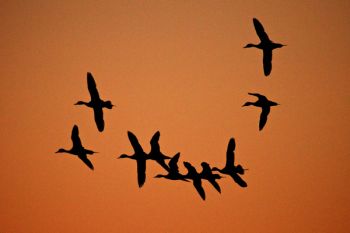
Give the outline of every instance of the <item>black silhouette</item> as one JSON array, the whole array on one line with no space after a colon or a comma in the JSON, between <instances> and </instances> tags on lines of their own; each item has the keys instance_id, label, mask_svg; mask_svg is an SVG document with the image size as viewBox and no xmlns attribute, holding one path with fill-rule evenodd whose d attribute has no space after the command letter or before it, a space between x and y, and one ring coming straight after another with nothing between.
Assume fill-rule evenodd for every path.
<instances>
[{"instance_id":1,"label":"black silhouette","mask_svg":"<svg viewBox=\"0 0 350 233\"><path fill-rule=\"evenodd\" d=\"M154 177L157 178L164 178L172 180L180 180L188 182L188 181L185 177L185 176L179 173L178 165L177 165L180 155L180 153L177 153L177 154L173 156L169 162L169 167L168 174L166 175L159 174Z\"/></svg>"},{"instance_id":2,"label":"black silhouette","mask_svg":"<svg viewBox=\"0 0 350 233\"><path fill-rule=\"evenodd\" d=\"M203 169L201 173L200 174L202 179L204 179L208 180L219 193L221 193L221 189L219 185L216 181L216 179L219 179L224 178L218 174L213 174L209 164L205 162L202 162L201 165Z\"/></svg>"},{"instance_id":3,"label":"black silhouette","mask_svg":"<svg viewBox=\"0 0 350 233\"><path fill-rule=\"evenodd\" d=\"M270 40L263 27L261 23L255 18L253 18L253 21L255 29L257 34L260 39L260 43L256 45L254 44L248 44L243 48L246 48L255 47L260 49L263 50L263 60L264 72L265 76L267 76L271 73L272 67L272 50L278 48L285 46L285 45L277 43L274 43L274 42Z\"/></svg>"},{"instance_id":4,"label":"black silhouette","mask_svg":"<svg viewBox=\"0 0 350 233\"><path fill-rule=\"evenodd\" d=\"M264 127L267 121L267 118L270 111L270 107L273 106L279 105L278 103L268 100L266 97L260 94L256 93L249 93L247 94L252 95L258 97L258 99L255 103L251 102L247 102L241 107L247 106L254 105L252 106L261 107L262 109L262 111L260 115L259 128L259 130L262 130Z\"/></svg>"},{"instance_id":5,"label":"black silhouette","mask_svg":"<svg viewBox=\"0 0 350 233\"><path fill-rule=\"evenodd\" d=\"M87 155L91 155L98 152L96 152L85 149L82 145L81 141L79 137L79 133L78 126L74 125L72 130L71 139L73 143L73 145L71 149L70 150L66 150L62 148L57 151L56 153L67 153L75 155L77 155L79 159L81 159L89 168L93 170L94 169L93 165L89 159L88 160Z\"/></svg>"},{"instance_id":6,"label":"black silhouette","mask_svg":"<svg viewBox=\"0 0 350 233\"><path fill-rule=\"evenodd\" d=\"M93 108L94 112L94 116L97 127L100 132L104 130L103 109L104 108L113 109L111 108L115 105L112 105L111 101L104 101L100 99L99 94L97 90L95 81L91 73L89 71L87 74L87 82L90 95L91 99L90 102L79 101L74 105L85 105L91 108Z\"/></svg>"},{"instance_id":7,"label":"black silhouette","mask_svg":"<svg viewBox=\"0 0 350 233\"><path fill-rule=\"evenodd\" d=\"M158 130L153 136L150 142L151 146L151 150L149 154L149 159L154 160L158 163L166 170L170 173L169 168L166 164L165 161L165 159L171 159L171 158L165 155L160 151L159 140L160 136L160 132Z\"/></svg>"},{"instance_id":8,"label":"black silhouette","mask_svg":"<svg viewBox=\"0 0 350 233\"><path fill-rule=\"evenodd\" d=\"M191 179L193 182L193 184L199 194L204 201L205 199L205 192L202 186L201 177L201 176L192 165L188 162L183 162L184 166L187 168L188 172L185 176L185 178Z\"/></svg>"},{"instance_id":9,"label":"black silhouette","mask_svg":"<svg viewBox=\"0 0 350 233\"><path fill-rule=\"evenodd\" d=\"M132 155L121 154L119 158L128 158L136 160L137 164L137 170L138 180L138 184L140 188L144 185L146 178L146 165L147 155L143 150L143 149L139 143L137 138L136 137L132 132L128 131L128 137L133 148L135 153Z\"/></svg>"},{"instance_id":10,"label":"black silhouette","mask_svg":"<svg viewBox=\"0 0 350 233\"><path fill-rule=\"evenodd\" d=\"M240 165L235 166L234 164L235 162L235 156L234 152L235 148L235 142L234 138L231 138L229 141L226 154L226 164L224 168L222 169L215 167L212 168L212 171L219 171L220 173L230 175L236 183L242 187L247 187L247 183L237 174L239 174L243 175L245 169Z\"/></svg>"}]
</instances>

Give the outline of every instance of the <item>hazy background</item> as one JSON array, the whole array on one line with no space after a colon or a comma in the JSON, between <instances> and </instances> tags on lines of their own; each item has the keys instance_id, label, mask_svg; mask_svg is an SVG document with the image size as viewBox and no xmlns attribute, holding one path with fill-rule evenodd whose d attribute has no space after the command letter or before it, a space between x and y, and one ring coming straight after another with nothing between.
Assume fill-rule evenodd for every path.
<instances>
[{"instance_id":1,"label":"hazy background","mask_svg":"<svg viewBox=\"0 0 350 233\"><path fill-rule=\"evenodd\" d=\"M350 199L349 195L350 129L349 117L350 1L189 1L0 1L0 93L1 152L0 161L0 232L8 233L67 232L187 232L248 233L263 232L280 233L349 232ZM200 164L204 160L215 166L224 167L226 147L230 137L236 137L236 161L249 169L243 177L248 182L248 188L242 189L229 178L220 180L222 191L221 196L204 180L207 199L204 203L191 184L152 178L164 170L151 161L147 165L147 181L141 190L137 185L135 161L115 159L122 153L133 153L127 135L127 130L133 131L146 151L150 149L149 140L157 129L161 132L160 144L163 152L170 155L180 152L180 170L184 172L182 161L189 161L201 171ZM105 113L105 132L98 133L90 108L72 105L79 100L90 100L85 77L88 71L94 75L101 97L112 101L117 107ZM260 42L253 27L253 16L261 21L271 39L288 46L274 51L272 74L267 78L263 75L261 51L254 49L243 49L244 44ZM67 154L54 154L59 147L71 148L71 131L74 124L78 124L83 145L100 153L90 157L96 171L91 171L78 159ZM241 108L243 102L256 100L247 92L259 92L282 105L272 108L267 124L262 132L258 131L259 109L251 107Z\"/></svg>"}]
</instances>

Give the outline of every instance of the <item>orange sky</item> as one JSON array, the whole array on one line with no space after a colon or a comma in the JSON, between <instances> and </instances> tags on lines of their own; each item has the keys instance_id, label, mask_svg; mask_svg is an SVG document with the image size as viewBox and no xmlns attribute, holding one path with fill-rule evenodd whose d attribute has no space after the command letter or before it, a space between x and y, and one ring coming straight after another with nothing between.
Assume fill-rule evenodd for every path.
<instances>
[{"instance_id":1,"label":"orange sky","mask_svg":"<svg viewBox=\"0 0 350 233\"><path fill-rule=\"evenodd\" d=\"M0 6L0 73L1 111L0 232L9 233L68 232L194 232L240 233L271 232L310 233L349 232L350 199L349 194L350 162L349 75L350 71L349 26L350 2L343 1L102 1L1 1ZM155 164L148 161L146 185L140 190L136 181L136 165L134 161L115 159L122 153L131 153L132 149L127 137L127 130L134 132L146 151L150 149L149 140L157 129L161 132L160 144L163 152L170 155L181 152L180 169L184 173L182 161L190 161L199 171L202 160L220 168L225 162L226 147L230 137L236 137L236 160L250 170L243 177L248 183L248 189L240 189L229 177L219 181L222 191L221 195L204 181L207 199L204 203L191 184L151 178L163 170ZM86 84L86 74L89 70L93 74L102 98L111 100L117 107L105 113L106 128L102 134L96 130L91 109L72 105L79 100L89 100L89 95ZM274 51L273 68L269 79L263 76L261 52L256 49L242 49L245 44L259 42L252 23L253 16L259 19L272 40L289 45ZM85 147L100 152L91 158L96 170L91 172L82 162L70 155L53 153L60 147L69 149L71 145L70 135L74 123L79 126L81 139ZM273 108L263 132L258 131L259 110L253 107L241 108L243 102L255 100L247 92L259 92L282 105Z\"/></svg>"}]
</instances>

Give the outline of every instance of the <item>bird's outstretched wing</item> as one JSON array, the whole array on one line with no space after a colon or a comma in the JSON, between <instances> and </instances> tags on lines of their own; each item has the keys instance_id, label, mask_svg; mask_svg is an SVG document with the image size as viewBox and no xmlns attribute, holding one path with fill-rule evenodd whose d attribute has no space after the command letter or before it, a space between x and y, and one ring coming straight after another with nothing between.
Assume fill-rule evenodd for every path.
<instances>
[{"instance_id":1,"label":"bird's outstretched wing","mask_svg":"<svg viewBox=\"0 0 350 233\"><path fill-rule=\"evenodd\" d=\"M87 157L85 153L84 155L79 155L78 157L92 170L94 170L93 164L91 162Z\"/></svg>"},{"instance_id":2,"label":"bird's outstretched wing","mask_svg":"<svg viewBox=\"0 0 350 233\"><path fill-rule=\"evenodd\" d=\"M205 192L202 186L202 183L200 178L196 179L193 180L193 184L196 189L198 193L204 201L205 199Z\"/></svg>"},{"instance_id":3,"label":"bird's outstretched wing","mask_svg":"<svg viewBox=\"0 0 350 233\"><path fill-rule=\"evenodd\" d=\"M104 126L103 111L102 107L95 107L93 108L94 112L94 117L96 125L99 131L102 132L104 130Z\"/></svg>"},{"instance_id":4,"label":"bird's outstretched wing","mask_svg":"<svg viewBox=\"0 0 350 233\"><path fill-rule=\"evenodd\" d=\"M263 27L261 23L255 18L253 18L253 21L256 32L258 36L262 42L269 41L270 41L270 40Z\"/></svg>"},{"instance_id":5,"label":"bird's outstretched wing","mask_svg":"<svg viewBox=\"0 0 350 233\"><path fill-rule=\"evenodd\" d=\"M221 193L221 189L219 185L216 181L215 179L208 179L208 180L219 193Z\"/></svg>"},{"instance_id":6,"label":"bird's outstretched wing","mask_svg":"<svg viewBox=\"0 0 350 233\"><path fill-rule=\"evenodd\" d=\"M226 166L224 167L228 168L232 168L234 165L234 151L236 146L235 141L234 137L233 139L232 137L229 141L227 148L226 157Z\"/></svg>"},{"instance_id":7,"label":"bird's outstretched wing","mask_svg":"<svg viewBox=\"0 0 350 233\"><path fill-rule=\"evenodd\" d=\"M159 153L160 151L159 140L160 136L160 132L158 130L153 136L151 140L150 139L151 149L151 154L152 152L155 153Z\"/></svg>"},{"instance_id":8,"label":"bird's outstretched wing","mask_svg":"<svg viewBox=\"0 0 350 233\"><path fill-rule=\"evenodd\" d=\"M263 64L264 72L265 76L267 76L271 73L272 67L272 50L270 49L264 49L263 52Z\"/></svg>"},{"instance_id":9,"label":"bird's outstretched wing","mask_svg":"<svg viewBox=\"0 0 350 233\"><path fill-rule=\"evenodd\" d=\"M264 127L267 121L268 115L270 111L270 107L264 107L263 106L262 111L260 115L259 128L259 130L262 130Z\"/></svg>"},{"instance_id":10,"label":"bird's outstretched wing","mask_svg":"<svg viewBox=\"0 0 350 233\"><path fill-rule=\"evenodd\" d=\"M79 133L78 126L76 125L74 125L72 130L71 139L73 143L73 148L78 148L82 147L82 145L81 141L79 137Z\"/></svg>"},{"instance_id":11,"label":"bird's outstretched wing","mask_svg":"<svg viewBox=\"0 0 350 233\"><path fill-rule=\"evenodd\" d=\"M169 163L169 166L170 170L174 171L175 172L179 172L178 166L177 164L179 159L180 153L177 153L177 154L173 156L173 159L172 157Z\"/></svg>"},{"instance_id":12,"label":"bird's outstretched wing","mask_svg":"<svg viewBox=\"0 0 350 233\"><path fill-rule=\"evenodd\" d=\"M99 94L97 90L95 81L91 73L89 71L87 74L87 80L88 88L91 98L92 101L99 99L100 99Z\"/></svg>"},{"instance_id":13,"label":"bird's outstretched wing","mask_svg":"<svg viewBox=\"0 0 350 233\"><path fill-rule=\"evenodd\" d=\"M231 173L230 175L237 184L242 187L247 187L247 183L238 175L235 173Z\"/></svg>"},{"instance_id":14,"label":"bird's outstretched wing","mask_svg":"<svg viewBox=\"0 0 350 233\"><path fill-rule=\"evenodd\" d=\"M136 154L140 153L144 153L142 148L138 141L138 140L134 134L132 132L128 131L128 137L133 148Z\"/></svg>"},{"instance_id":15,"label":"bird's outstretched wing","mask_svg":"<svg viewBox=\"0 0 350 233\"><path fill-rule=\"evenodd\" d=\"M138 184L140 188L144 185L146 178L146 160L144 159L137 159L137 170Z\"/></svg>"},{"instance_id":16,"label":"bird's outstretched wing","mask_svg":"<svg viewBox=\"0 0 350 233\"><path fill-rule=\"evenodd\" d=\"M265 96L258 93L247 93L250 95L255 96L262 100L267 100L267 98Z\"/></svg>"}]
</instances>

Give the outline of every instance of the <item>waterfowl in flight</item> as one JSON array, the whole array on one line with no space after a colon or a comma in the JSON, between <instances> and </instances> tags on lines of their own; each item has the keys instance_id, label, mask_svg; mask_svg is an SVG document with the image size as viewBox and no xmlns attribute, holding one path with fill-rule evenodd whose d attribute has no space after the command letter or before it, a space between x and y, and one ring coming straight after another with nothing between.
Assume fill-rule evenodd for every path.
<instances>
[{"instance_id":1,"label":"waterfowl in flight","mask_svg":"<svg viewBox=\"0 0 350 233\"><path fill-rule=\"evenodd\" d=\"M270 40L263 27L261 23L255 18L253 18L253 21L256 32L260 40L260 43L256 45L257 44L250 44L252 43L247 44L244 48L256 47L257 48L262 50L263 52L263 62L264 72L265 76L267 76L271 73L272 67L272 50L278 48L285 46L285 45L278 43L274 43L274 42Z\"/></svg>"},{"instance_id":2,"label":"waterfowl in flight","mask_svg":"<svg viewBox=\"0 0 350 233\"><path fill-rule=\"evenodd\" d=\"M178 165L177 165L180 155L180 153L177 153L177 154L173 156L174 157L170 159L169 163L169 167L168 174L166 175L159 174L154 177L157 178L164 178L172 180L180 180L188 182L188 181L185 177L185 176L179 173Z\"/></svg>"},{"instance_id":3,"label":"waterfowl in flight","mask_svg":"<svg viewBox=\"0 0 350 233\"><path fill-rule=\"evenodd\" d=\"M132 132L128 131L128 137L132 146L134 150L134 154L133 155L129 155L123 154L119 156L120 160L122 158L127 158L131 159L136 160L137 164L137 170L138 184L140 188L144 185L146 178L146 165L147 155L139 143L137 138Z\"/></svg>"},{"instance_id":4,"label":"waterfowl in flight","mask_svg":"<svg viewBox=\"0 0 350 233\"><path fill-rule=\"evenodd\" d=\"M235 141L232 137L229 141L226 154L226 164L224 168L222 169L215 167L212 168L212 171L217 171L223 174L225 174L230 175L235 182L242 187L247 187L247 183L237 174L243 175L245 169L240 165L234 166L235 160L235 156L234 152L235 148Z\"/></svg>"},{"instance_id":5,"label":"waterfowl in flight","mask_svg":"<svg viewBox=\"0 0 350 233\"><path fill-rule=\"evenodd\" d=\"M87 155L91 155L98 152L95 152L84 148L79 137L79 133L78 126L76 125L74 125L72 130L71 139L73 143L72 149L68 150L62 148L60 149L55 153L67 153L78 156L79 159L81 160L92 170L94 169L93 165L89 159L88 160Z\"/></svg>"},{"instance_id":6,"label":"waterfowl in flight","mask_svg":"<svg viewBox=\"0 0 350 233\"><path fill-rule=\"evenodd\" d=\"M262 109L262 111L260 115L259 128L259 130L262 130L264 127L267 121L267 118L270 111L270 107L273 106L279 105L278 103L268 100L265 96L257 93L249 93L247 94L252 95L258 97L258 100L255 102L247 102L241 107L247 106L254 105L252 106L261 107Z\"/></svg>"},{"instance_id":7,"label":"waterfowl in flight","mask_svg":"<svg viewBox=\"0 0 350 233\"><path fill-rule=\"evenodd\" d=\"M160 132L158 130L153 136L150 142L151 146L151 150L148 156L149 159L154 160L159 164L166 170L170 173L169 168L166 164L165 161L165 159L171 159L171 157L165 155L160 151L159 140L160 136Z\"/></svg>"},{"instance_id":8,"label":"waterfowl in flight","mask_svg":"<svg viewBox=\"0 0 350 233\"><path fill-rule=\"evenodd\" d=\"M201 173L200 174L202 179L204 179L208 180L219 193L221 193L221 189L219 185L216 181L216 179L219 179L224 178L218 174L213 174L209 164L205 162L202 162L201 165L203 169Z\"/></svg>"},{"instance_id":9,"label":"waterfowl in flight","mask_svg":"<svg viewBox=\"0 0 350 233\"><path fill-rule=\"evenodd\" d=\"M187 168L188 172L185 176L185 178L191 179L193 182L193 184L196 189L198 193L204 201L205 199L205 192L202 186L201 177L201 176L192 165L188 162L183 162L184 166Z\"/></svg>"},{"instance_id":10,"label":"waterfowl in flight","mask_svg":"<svg viewBox=\"0 0 350 233\"><path fill-rule=\"evenodd\" d=\"M111 101L102 101L97 90L95 81L91 73L89 71L87 74L87 80L88 88L90 95L91 98L90 102L79 101L74 105L85 105L93 109L94 113L94 118L98 129L101 133L104 129L103 108L113 109L111 108L115 105L112 105Z\"/></svg>"}]
</instances>

